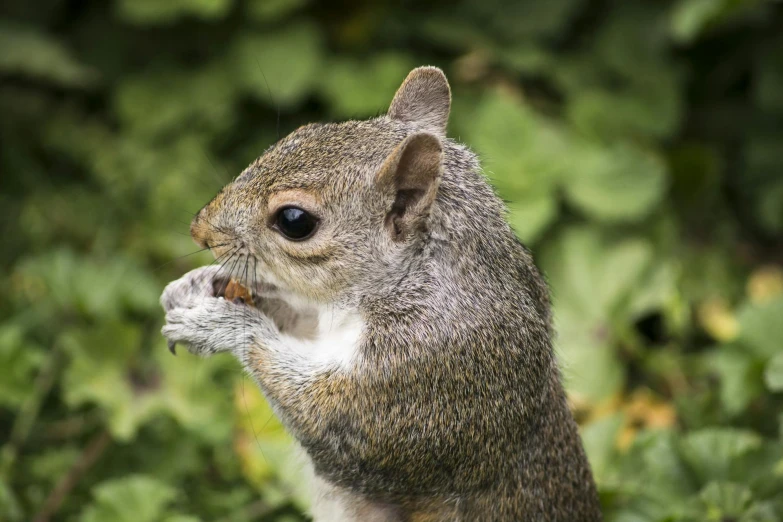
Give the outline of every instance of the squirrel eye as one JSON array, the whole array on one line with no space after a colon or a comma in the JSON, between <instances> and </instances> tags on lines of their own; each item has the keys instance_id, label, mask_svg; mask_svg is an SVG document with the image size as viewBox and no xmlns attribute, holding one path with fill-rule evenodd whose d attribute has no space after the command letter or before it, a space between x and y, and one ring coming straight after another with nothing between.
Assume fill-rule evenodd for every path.
<instances>
[{"instance_id":1,"label":"squirrel eye","mask_svg":"<svg viewBox=\"0 0 783 522\"><path fill-rule=\"evenodd\" d=\"M318 219L314 216L301 208L293 207L284 207L278 211L275 220L275 227L282 235L288 239L297 241L306 239L312 235L318 223Z\"/></svg>"}]
</instances>

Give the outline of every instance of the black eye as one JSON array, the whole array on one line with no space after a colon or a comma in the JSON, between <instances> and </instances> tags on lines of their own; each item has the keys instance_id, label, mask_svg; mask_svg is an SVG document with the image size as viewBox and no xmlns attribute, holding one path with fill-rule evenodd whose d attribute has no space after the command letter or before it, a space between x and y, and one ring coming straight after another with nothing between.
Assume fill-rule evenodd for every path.
<instances>
[{"instance_id":1,"label":"black eye","mask_svg":"<svg viewBox=\"0 0 783 522\"><path fill-rule=\"evenodd\" d=\"M319 220L314 216L306 211L296 207L286 207L278 211L275 222L275 226L284 237L291 240L303 240L309 237L314 231Z\"/></svg>"}]
</instances>

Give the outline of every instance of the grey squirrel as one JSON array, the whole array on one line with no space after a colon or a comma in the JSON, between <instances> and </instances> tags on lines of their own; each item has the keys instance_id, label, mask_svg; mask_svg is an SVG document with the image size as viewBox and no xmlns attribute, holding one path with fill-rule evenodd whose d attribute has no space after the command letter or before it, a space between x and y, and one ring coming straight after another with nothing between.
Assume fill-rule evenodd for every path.
<instances>
[{"instance_id":1,"label":"grey squirrel","mask_svg":"<svg viewBox=\"0 0 783 522\"><path fill-rule=\"evenodd\" d=\"M435 66L414 69L396 92L387 115L364 121L305 125L275 144L196 214L190 232L198 244L211 250L221 265L198 268L167 286L161 298L167 317L162 332L171 344L184 343L192 353L204 356L223 351L232 352L255 379L275 411L309 458L318 488L312 505L315 521L600 521L601 513L592 475L567 403L553 349L549 292L531 257L505 220L505 208L483 177L475 154L445 136L452 95L445 75ZM233 278L251 291L254 301L224 299L221 290Z\"/></svg>"}]
</instances>

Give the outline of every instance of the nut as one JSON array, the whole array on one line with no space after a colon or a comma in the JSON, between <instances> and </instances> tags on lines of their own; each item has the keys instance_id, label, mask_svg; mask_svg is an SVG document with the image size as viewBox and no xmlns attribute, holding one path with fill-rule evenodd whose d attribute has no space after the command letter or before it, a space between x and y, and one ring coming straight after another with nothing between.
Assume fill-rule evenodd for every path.
<instances>
[{"instance_id":1,"label":"nut","mask_svg":"<svg viewBox=\"0 0 783 522\"><path fill-rule=\"evenodd\" d=\"M248 289L232 278L227 285L225 290L224 297L227 300L234 302L238 302L238 301L251 306L255 306L254 300L252 294L249 289Z\"/></svg>"}]
</instances>

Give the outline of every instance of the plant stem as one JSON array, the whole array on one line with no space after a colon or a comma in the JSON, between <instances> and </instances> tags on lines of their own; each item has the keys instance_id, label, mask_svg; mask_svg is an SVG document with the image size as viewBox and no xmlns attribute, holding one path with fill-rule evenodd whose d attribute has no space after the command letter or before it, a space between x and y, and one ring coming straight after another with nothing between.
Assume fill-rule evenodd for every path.
<instances>
[{"instance_id":1,"label":"plant stem","mask_svg":"<svg viewBox=\"0 0 783 522\"><path fill-rule=\"evenodd\" d=\"M33 518L33 522L48 522L51 517L55 514L60 507L70 491L76 486L83 475L99 458L108 446L111 441L111 437L108 431L104 430L92 439L86 447L79 458L74 464L68 472L58 483L48 496L43 506L36 516Z\"/></svg>"},{"instance_id":2,"label":"plant stem","mask_svg":"<svg viewBox=\"0 0 783 522\"><path fill-rule=\"evenodd\" d=\"M23 405L13 424L8 442L3 448L0 457L0 472L2 476L9 477L19 451L26 440L37 419L42 403L54 384L59 365L61 352L57 343L52 348L48 358L35 380L34 389Z\"/></svg>"}]
</instances>

